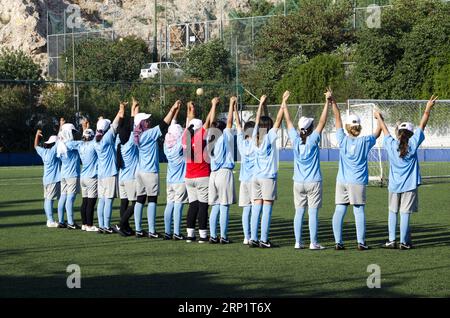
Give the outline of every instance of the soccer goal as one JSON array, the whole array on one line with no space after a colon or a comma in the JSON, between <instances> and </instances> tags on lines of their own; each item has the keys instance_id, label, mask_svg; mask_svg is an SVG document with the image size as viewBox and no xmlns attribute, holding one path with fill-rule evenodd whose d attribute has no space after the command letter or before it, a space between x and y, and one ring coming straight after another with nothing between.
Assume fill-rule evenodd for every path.
<instances>
[{"instance_id":1,"label":"soccer goal","mask_svg":"<svg viewBox=\"0 0 450 318\"><path fill-rule=\"evenodd\" d=\"M450 100L439 100L434 107L429 121L425 131L425 140L422 144L418 153L422 178L424 182L437 181L450 181ZM362 135L369 135L375 130L377 123L373 116L374 110L378 108L383 115L391 134L395 134L396 128L400 122L408 121L413 123L417 127L422 117L427 101L425 100L348 100L347 111L347 116L350 114L356 114L361 117ZM369 155L369 180L371 184L386 185L388 181L389 171L389 167L386 154L382 146L383 142L383 136L381 136L372 150Z\"/></svg>"}]
</instances>

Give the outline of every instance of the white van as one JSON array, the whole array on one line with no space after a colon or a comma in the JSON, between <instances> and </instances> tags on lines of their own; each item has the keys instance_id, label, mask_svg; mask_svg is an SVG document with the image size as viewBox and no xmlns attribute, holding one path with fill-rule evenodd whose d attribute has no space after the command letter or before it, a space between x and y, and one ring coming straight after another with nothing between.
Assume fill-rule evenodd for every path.
<instances>
[{"instance_id":1,"label":"white van","mask_svg":"<svg viewBox=\"0 0 450 318\"><path fill-rule=\"evenodd\" d=\"M140 78L142 79L149 78L153 78L158 74L160 70L173 70L174 74L177 76L184 74L181 68L177 63L171 62L157 62L155 63L150 63L143 66L140 72Z\"/></svg>"}]
</instances>

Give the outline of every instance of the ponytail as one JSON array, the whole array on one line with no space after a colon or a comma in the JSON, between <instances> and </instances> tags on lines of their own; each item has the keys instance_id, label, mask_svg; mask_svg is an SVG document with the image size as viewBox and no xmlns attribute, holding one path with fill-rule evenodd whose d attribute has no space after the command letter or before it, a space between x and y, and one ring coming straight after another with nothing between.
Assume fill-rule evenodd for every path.
<instances>
[{"instance_id":1,"label":"ponytail","mask_svg":"<svg viewBox=\"0 0 450 318\"><path fill-rule=\"evenodd\" d=\"M409 140L413 134L413 133L405 129L400 129L398 132L399 141L399 145L398 150L400 158L405 158L408 153L409 145Z\"/></svg>"},{"instance_id":2,"label":"ponytail","mask_svg":"<svg viewBox=\"0 0 450 318\"><path fill-rule=\"evenodd\" d=\"M301 144L306 144L306 140L308 136L312 133L313 129L313 125L312 124L306 129L301 129L300 132L300 136L302 141Z\"/></svg>"}]
</instances>

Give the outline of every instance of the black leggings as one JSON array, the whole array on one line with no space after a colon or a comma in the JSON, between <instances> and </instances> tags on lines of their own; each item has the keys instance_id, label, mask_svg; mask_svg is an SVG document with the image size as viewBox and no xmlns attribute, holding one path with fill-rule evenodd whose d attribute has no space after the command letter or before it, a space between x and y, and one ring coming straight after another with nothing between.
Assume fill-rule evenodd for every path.
<instances>
[{"instance_id":1,"label":"black leggings","mask_svg":"<svg viewBox=\"0 0 450 318\"><path fill-rule=\"evenodd\" d=\"M200 231L201 230L207 230L208 210L208 203L205 203L197 201L194 201L189 204L189 208L187 214L187 228L190 228L195 229L196 221L198 218L198 223Z\"/></svg>"},{"instance_id":2,"label":"black leggings","mask_svg":"<svg viewBox=\"0 0 450 318\"><path fill-rule=\"evenodd\" d=\"M121 199L120 214L120 222L119 227L122 229L127 230L131 230L130 223L129 225L129 220L134 213L134 209L135 203L137 201L131 201L131 202L127 199ZM129 202L130 203L132 204L130 206Z\"/></svg>"},{"instance_id":3,"label":"black leggings","mask_svg":"<svg viewBox=\"0 0 450 318\"><path fill-rule=\"evenodd\" d=\"M88 198L83 197L82 200L81 210L81 214L82 224L85 225L89 226L93 226L93 221L95 206L97 198Z\"/></svg>"}]
</instances>

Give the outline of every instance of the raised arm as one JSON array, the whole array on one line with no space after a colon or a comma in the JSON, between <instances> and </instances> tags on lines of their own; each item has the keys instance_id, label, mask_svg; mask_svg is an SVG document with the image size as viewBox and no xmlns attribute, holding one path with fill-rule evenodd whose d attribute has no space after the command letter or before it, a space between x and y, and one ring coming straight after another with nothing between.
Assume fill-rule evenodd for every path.
<instances>
[{"instance_id":1,"label":"raised arm","mask_svg":"<svg viewBox=\"0 0 450 318\"><path fill-rule=\"evenodd\" d=\"M189 123L191 120L195 118L195 110L194 103L191 101L189 101L186 105L186 126L184 127L188 128Z\"/></svg>"},{"instance_id":2,"label":"raised arm","mask_svg":"<svg viewBox=\"0 0 450 318\"><path fill-rule=\"evenodd\" d=\"M378 139L380 137L382 130L382 128L379 121L377 121L377 128L376 128L374 133L373 134L376 139Z\"/></svg>"},{"instance_id":3,"label":"raised arm","mask_svg":"<svg viewBox=\"0 0 450 318\"><path fill-rule=\"evenodd\" d=\"M323 130L325 126L327 121L329 104L331 103L334 98L332 94L331 88L327 88L327 90L325 93L325 102L323 110L320 118L316 128L316 132L320 134Z\"/></svg>"},{"instance_id":4,"label":"raised arm","mask_svg":"<svg viewBox=\"0 0 450 318\"><path fill-rule=\"evenodd\" d=\"M42 130L40 129L38 129L35 136L34 143L34 148L38 147L40 139L43 137L42 132Z\"/></svg>"},{"instance_id":5,"label":"raised arm","mask_svg":"<svg viewBox=\"0 0 450 318\"><path fill-rule=\"evenodd\" d=\"M332 105L332 109L335 117L335 125L336 129L339 129L343 127L340 111L337 104L335 98L334 100L334 96L331 100Z\"/></svg>"},{"instance_id":6,"label":"raised arm","mask_svg":"<svg viewBox=\"0 0 450 318\"><path fill-rule=\"evenodd\" d=\"M125 108L127 104L128 106L128 102L120 102L119 109L111 125L112 130L113 128L114 133L116 133L119 124L119 120L124 118L125 114Z\"/></svg>"},{"instance_id":7,"label":"raised arm","mask_svg":"<svg viewBox=\"0 0 450 318\"><path fill-rule=\"evenodd\" d=\"M377 120L378 126L382 131L385 137L390 135L390 133L384 121L384 119L382 115L379 111L375 111L374 114L375 119Z\"/></svg>"},{"instance_id":8,"label":"raised arm","mask_svg":"<svg viewBox=\"0 0 450 318\"><path fill-rule=\"evenodd\" d=\"M234 96L233 95L230 99L229 105L229 109L227 119L226 128L232 128L233 118L233 112L235 108L236 101L236 97Z\"/></svg>"},{"instance_id":9,"label":"raised arm","mask_svg":"<svg viewBox=\"0 0 450 318\"><path fill-rule=\"evenodd\" d=\"M282 98L282 102L279 109L274 125L274 128L278 129L281 125L282 119L283 119L284 109L287 108L286 103L290 95L290 93L289 91L285 91Z\"/></svg>"},{"instance_id":10,"label":"raised arm","mask_svg":"<svg viewBox=\"0 0 450 318\"><path fill-rule=\"evenodd\" d=\"M242 130L242 128L240 119L239 114L237 108L237 103L235 103L234 106L234 116L236 124L237 130L240 131Z\"/></svg>"},{"instance_id":11,"label":"raised arm","mask_svg":"<svg viewBox=\"0 0 450 318\"><path fill-rule=\"evenodd\" d=\"M180 113L181 105L181 101L180 103L180 107L177 108L173 116L172 121L175 121L176 122L178 117L179 111Z\"/></svg>"},{"instance_id":12,"label":"raised arm","mask_svg":"<svg viewBox=\"0 0 450 318\"><path fill-rule=\"evenodd\" d=\"M423 115L420 123L419 126L422 130L424 130L428 122L430 115L432 109L435 104L435 103L438 98L437 96L432 95L428 102L427 103L426 108Z\"/></svg>"},{"instance_id":13,"label":"raised arm","mask_svg":"<svg viewBox=\"0 0 450 318\"><path fill-rule=\"evenodd\" d=\"M260 103L258 108L256 116L255 125L257 126L259 125L262 109L266 103L267 97L266 95L262 95L260 99Z\"/></svg>"},{"instance_id":14,"label":"raised arm","mask_svg":"<svg viewBox=\"0 0 450 318\"><path fill-rule=\"evenodd\" d=\"M133 97L132 98L132 102L131 113L131 117L135 117L135 115L139 113L140 109L140 105L138 101Z\"/></svg>"},{"instance_id":15,"label":"raised arm","mask_svg":"<svg viewBox=\"0 0 450 318\"><path fill-rule=\"evenodd\" d=\"M172 120L172 119L177 111L181 106L181 101L179 100L177 100L166 115L164 119L163 120L167 125L171 125L170 124Z\"/></svg>"},{"instance_id":16,"label":"raised arm","mask_svg":"<svg viewBox=\"0 0 450 318\"><path fill-rule=\"evenodd\" d=\"M283 110L284 117L288 129L294 128L294 126L290 117L290 116L287 105L287 99L288 99L290 95L290 91L286 91L283 96L283 100L281 105Z\"/></svg>"},{"instance_id":17,"label":"raised arm","mask_svg":"<svg viewBox=\"0 0 450 318\"><path fill-rule=\"evenodd\" d=\"M204 126L203 124L204 129L208 129L211 125L214 120L215 120L216 114L216 108L220 101L219 97L216 97L212 99L211 104L211 108L206 120L205 121Z\"/></svg>"}]
</instances>

